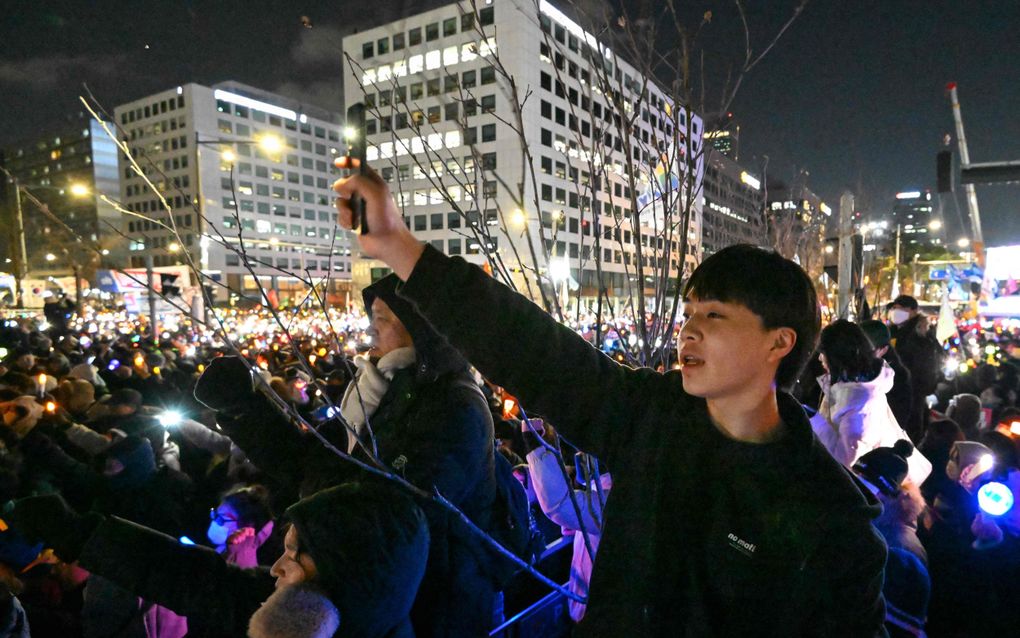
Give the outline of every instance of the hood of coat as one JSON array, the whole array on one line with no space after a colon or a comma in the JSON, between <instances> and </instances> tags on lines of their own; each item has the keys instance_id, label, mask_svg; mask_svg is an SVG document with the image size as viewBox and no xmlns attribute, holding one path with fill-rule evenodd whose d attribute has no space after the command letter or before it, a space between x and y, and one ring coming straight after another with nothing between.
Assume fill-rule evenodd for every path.
<instances>
[{"instance_id":1,"label":"hood of coat","mask_svg":"<svg viewBox=\"0 0 1020 638\"><path fill-rule=\"evenodd\" d=\"M297 530L299 546L313 558L317 574L315 584L323 590L339 611L345 635L367 638L387 636L408 617L424 572L429 546L429 534L424 513L412 499L398 488L376 481L366 481L361 483L346 483L316 493L291 506L286 513Z\"/></svg>"},{"instance_id":2,"label":"hood of coat","mask_svg":"<svg viewBox=\"0 0 1020 638\"><path fill-rule=\"evenodd\" d=\"M839 382L835 384L830 384L830 378L827 373L817 378L818 382L824 393L828 396L830 405L842 405L850 403L863 404L872 397L883 396L893 388L895 373L888 362L883 361L883 365L877 376L869 381L855 382Z\"/></svg>"},{"instance_id":3,"label":"hood of coat","mask_svg":"<svg viewBox=\"0 0 1020 638\"><path fill-rule=\"evenodd\" d=\"M445 374L465 370L469 367L465 358L441 335L428 322L411 303L398 295L397 290L400 280L391 273L362 290L366 311L371 317L371 307L374 300L378 298L385 302L404 325L411 337L416 351L417 364L416 375L420 378L431 381Z\"/></svg>"}]
</instances>

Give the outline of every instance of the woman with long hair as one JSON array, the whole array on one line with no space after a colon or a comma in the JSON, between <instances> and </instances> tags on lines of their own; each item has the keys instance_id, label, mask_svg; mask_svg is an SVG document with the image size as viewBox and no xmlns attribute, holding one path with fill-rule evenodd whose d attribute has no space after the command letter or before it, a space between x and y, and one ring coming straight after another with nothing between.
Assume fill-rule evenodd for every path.
<instances>
[{"instance_id":1,"label":"woman with long hair","mask_svg":"<svg viewBox=\"0 0 1020 638\"><path fill-rule=\"evenodd\" d=\"M893 387L894 373L887 363L875 355L875 349L859 325L845 320L837 320L821 331L818 356L826 373L817 378L823 394L818 412L811 420L816 435L837 461L850 468L866 453L878 447L891 447L900 439L910 439L896 420L886 399L886 393ZM919 453L914 453L909 460L910 467L909 478L916 485L920 485L931 471L931 464Z\"/></svg>"}]
</instances>

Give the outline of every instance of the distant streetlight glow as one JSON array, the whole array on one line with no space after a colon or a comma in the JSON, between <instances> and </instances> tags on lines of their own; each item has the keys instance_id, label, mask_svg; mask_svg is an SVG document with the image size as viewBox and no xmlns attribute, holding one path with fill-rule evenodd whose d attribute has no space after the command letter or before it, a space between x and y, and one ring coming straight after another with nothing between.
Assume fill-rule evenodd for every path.
<instances>
[{"instance_id":1,"label":"distant streetlight glow","mask_svg":"<svg viewBox=\"0 0 1020 638\"><path fill-rule=\"evenodd\" d=\"M180 249L180 245L176 242L171 242L167 247L170 252L175 253L179 251Z\"/></svg>"},{"instance_id":2,"label":"distant streetlight glow","mask_svg":"<svg viewBox=\"0 0 1020 638\"><path fill-rule=\"evenodd\" d=\"M259 137L257 141L259 147L267 154L273 155L281 153L285 149L284 141L279 136L271 134L266 134Z\"/></svg>"},{"instance_id":3,"label":"distant streetlight glow","mask_svg":"<svg viewBox=\"0 0 1020 638\"><path fill-rule=\"evenodd\" d=\"M236 161L236 154L232 150L228 149L221 152L221 159L225 162L232 164Z\"/></svg>"},{"instance_id":4,"label":"distant streetlight glow","mask_svg":"<svg viewBox=\"0 0 1020 638\"><path fill-rule=\"evenodd\" d=\"M45 256L46 261L51 262L56 260L56 256L52 253L47 253Z\"/></svg>"},{"instance_id":5,"label":"distant streetlight glow","mask_svg":"<svg viewBox=\"0 0 1020 638\"><path fill-rule=\"evenodd\" d=\"M970 244L970 240L965 237L961 237L963 238L958 239L957 244L958 247L963 248L967 248Z\"/></svg>"},{"instance_id":6,"label":"distant streetlight glow","mask_svg":"<svg viewBox=\"0 0 1020 638\"><path fill-rule=\"evenodd\" d=\"M91 191L87 185L82 183L72 183L69 188L69 191L72 196L79 197L84 197L90 195Z\"/></svg>"},{"instance_id":7,"label":"distant streetlight glow","mask_svg":"<svg viewBox=\"0 0 1020 638\"><path fill-rule=\"evenodd\" d=\"M524 213L521 209L515 209L511 214L510 220L513 225L519 227L523 227L526 222L526 217Z\"/></svg>"},{"instance_id":8,"label":"distant streetlight glow","mask_svg":"<svg viewBox=\"0 0 1020 638\"><path fill-rule=\"evenodd\" d=\"M930 230L936 231L942 229L942 223L940 220L936 219L930 222L928 226Z\"/></svg>"}]
</instances>

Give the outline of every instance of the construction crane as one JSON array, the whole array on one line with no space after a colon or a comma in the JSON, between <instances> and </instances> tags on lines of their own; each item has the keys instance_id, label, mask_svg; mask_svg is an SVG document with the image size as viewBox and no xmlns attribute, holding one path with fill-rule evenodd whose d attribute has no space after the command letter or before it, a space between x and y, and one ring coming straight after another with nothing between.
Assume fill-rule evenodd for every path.
<instances>
[{"instance_id":1,"label":"construction crane","mask_svg":"<svg viewBox=\"0 0 1020 638\"><path fill-rule=\"evenodd\" d=\"M980 214L974 184L969 182L964 184L967 204L970 216L972 233L971 244L979 265L984 268L984 246L982 230L980 220ZM949 82L946 87L949 94L955 123L957 139L962 167L965 169L971 166L957 90L957 82Z\"/></svg>"}]
</instances>

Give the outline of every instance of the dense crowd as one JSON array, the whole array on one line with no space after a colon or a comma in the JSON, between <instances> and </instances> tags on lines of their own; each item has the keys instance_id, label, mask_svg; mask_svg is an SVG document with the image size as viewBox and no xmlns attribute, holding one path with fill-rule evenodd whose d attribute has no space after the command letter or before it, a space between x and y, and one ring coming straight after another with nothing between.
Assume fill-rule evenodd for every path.
<instances>
[{"instance_id":1,"label":"dense crowd","mask_svg":"<svg viewBox=\"0 0 1020 638\"><path fill-rule=\"evenodd\" d=\"M438 491L471 523L530 561L562 534L573 538L569 617L581 622L604 526L603 510L615 483L608 469L624 463L558 434L555 411L528 414L529 406L482 377L399 291L392 275L364 290L365 312L217 310L219 332L171 318L152 336L145 322L113 310L64 308L61 314L7 316L0 331L0 501L6 502L0 530L0 636L40 636L472 636L485 634L502 620L501 595L516 567L487 548L462 519L427 497ZM794 388L817 440L841 465L854 472L888 552L884 570L885 624L891 635L1000 635L1020 625L1011 600L1020 566L1020 505L999 512L993 506L1020 496L1020 410L1017 406L1020 327L1016 321L960 321L958 333L943 347L913 298L900 297L880 320L832 323L821 331L819 346ZM627 318L604 325L602 350L617 354L634 327ZM416 494L338 457L338 452L394 473L424 491ZM584 318L567 329L590 342L594 318ZM756 545L735 536L732 542L753 554ZM675 363L695 367L702 362L682 356Z\"/></svg>"}]
</instances>

